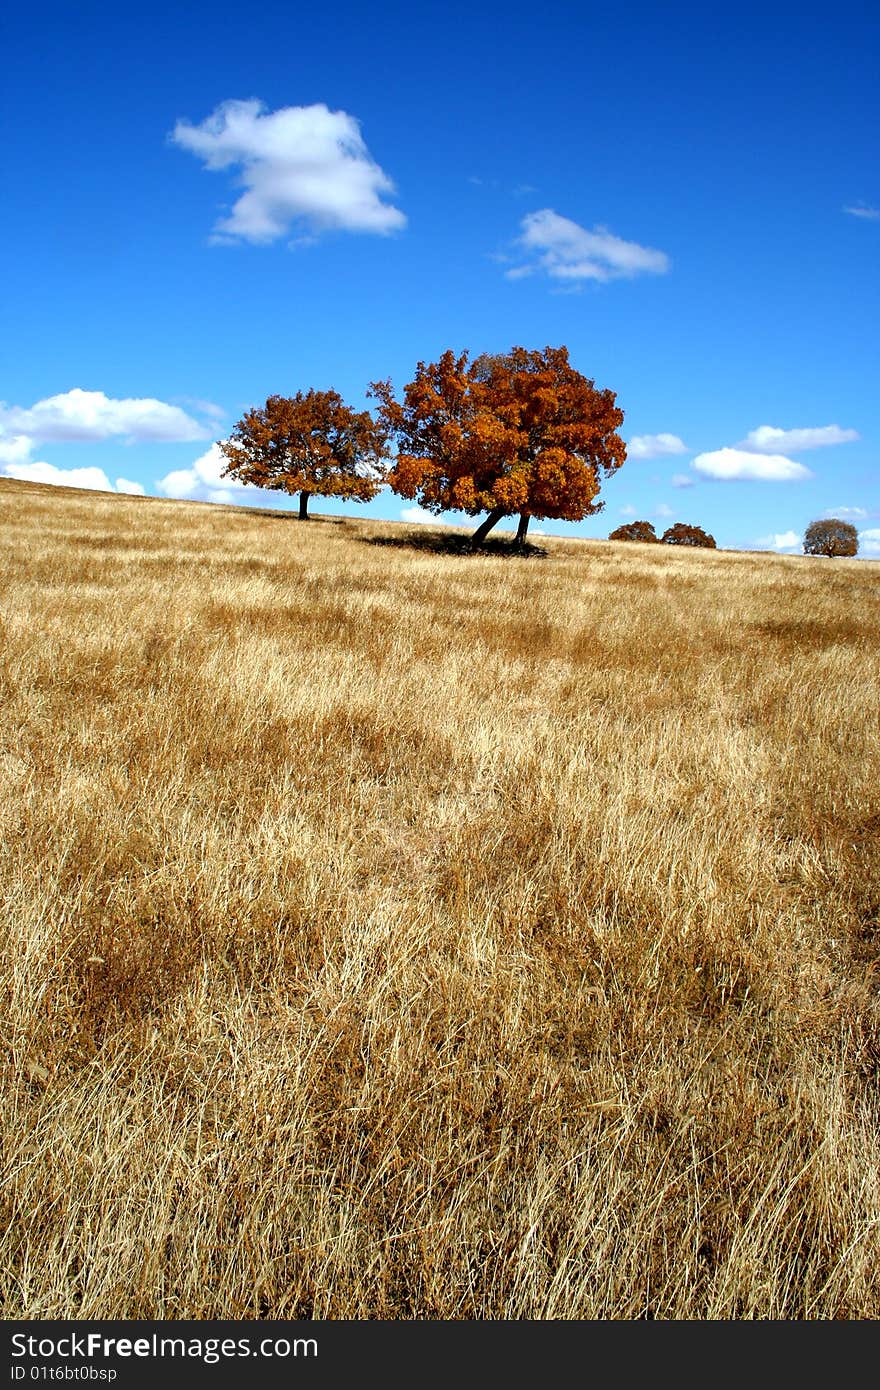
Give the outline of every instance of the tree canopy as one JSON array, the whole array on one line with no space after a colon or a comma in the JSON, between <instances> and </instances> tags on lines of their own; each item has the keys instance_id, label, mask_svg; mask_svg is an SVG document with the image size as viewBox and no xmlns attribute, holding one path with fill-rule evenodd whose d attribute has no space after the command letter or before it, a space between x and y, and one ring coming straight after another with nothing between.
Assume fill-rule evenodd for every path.
<instances>
[{"instance_id":1,"label":"tree canopy","mask_svg":"<svg viewBox=\"0 0 880 1390\"><path fill-rule=\"evenodd\" d=\"M403 402L396 401L390 380L371 383L370 394L379 401L379 419L398 444L398 454L386 478L398 495L415 500L427 511L459 510L472 516L489 513L472 538L478 545L502 517L519 515L518 541L524 541L530 516L578 521L605 506L596 500L601 476L613 474L625 460L627 448L617 432L624 418L613 391L600 389L570 365L567 347L548 347L541 351L514 346L509 352L483 355L470 362L468 353L447 350L436 363L418 363L414 379L404 387Z\"/></svg>"},{"instance_id":2,"label":"tree canopy","mask_svg":"<svg viewBox=\"0 0 880 1390\"><path fill-rule=\"evenodd\" d=\"M699 527L679 522L668 528L660 539L662 543L703 548L717 548L715 538Z\"/></svg>"},{"instance_id":3,"label":"tree canopy","mask_svg":"<svg viewBox=\"0 0 880 1390\"><path fill-rule=\"evenodd\" d=\"M657 542L658 538L652 523L642 520L637 520L620 526L611 533L608 539L614 541Z\"/></svg>"},{"instance_id":4,"label":"tree canopy","mask_svg":"<svg viewBox=\"0 0 880 1390\"><path fill-rule=\"evenodd\" d=\"M355 413L335 390L309 390L291 397L269 396L264 407L251 408L236 424L229 439L218 444L227 461L223 475L264 488L300 495L299 518L308 519L308 498L313 495L346 497L366 502L376 495L384 480L384 462L387 458L387 435L367 411Z\"/></svg>"},{"instance_id":5,"label":"tree canopy","mask_svg":"<svg viewBox=\"0 0 880 1390\"><path fill-rule=\"evenodd\" d=\"M803 546L804 554L834 557L856 556L858 550L858 534L854 525L840 519L832 518L812 521L806 529Z\"/></svg>"}]
</instances>

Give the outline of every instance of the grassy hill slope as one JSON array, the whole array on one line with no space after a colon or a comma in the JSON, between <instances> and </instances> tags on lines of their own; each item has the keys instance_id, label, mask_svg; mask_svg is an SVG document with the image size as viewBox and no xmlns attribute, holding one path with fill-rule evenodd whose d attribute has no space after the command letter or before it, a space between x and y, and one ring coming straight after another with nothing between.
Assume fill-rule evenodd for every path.
<instances>
[{"instance_id":1,"label":"grassy hill slope","mask_svg":"<svg viewBox=\"0 0 880 1390\"><path fill-rule=\"evenodd\" d=\"M551 539L532 557L465 556L423 528L85 493L0 480L0 897L3 931L0 1021L9 1061L3 1084L0 1292L5 1317L678 1318L880 1317L880 752L880 564Z\"/></svg>"}]
</instances>

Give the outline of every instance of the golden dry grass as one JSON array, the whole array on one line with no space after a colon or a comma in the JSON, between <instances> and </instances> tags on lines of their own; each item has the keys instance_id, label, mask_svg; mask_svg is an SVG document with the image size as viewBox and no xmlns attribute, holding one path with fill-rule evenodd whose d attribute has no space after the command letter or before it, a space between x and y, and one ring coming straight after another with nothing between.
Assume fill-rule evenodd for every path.
<instances>
[{"instance_id":1,"label":"golden dry grass","mask_svg":"<svg viewBox=\"0 0 880 1390\"><path fill-rule=\"evenodd\" d=\"M875 1318L880 1316L880 756L880 564L548 540L544 558L466 557L374 542L426 533L362 520L297 522L271 513L96 495L4 482L0 487L3 580L0 670L4 1080L1 1289L6 1318Z\"/></svg>"}]
</instances>

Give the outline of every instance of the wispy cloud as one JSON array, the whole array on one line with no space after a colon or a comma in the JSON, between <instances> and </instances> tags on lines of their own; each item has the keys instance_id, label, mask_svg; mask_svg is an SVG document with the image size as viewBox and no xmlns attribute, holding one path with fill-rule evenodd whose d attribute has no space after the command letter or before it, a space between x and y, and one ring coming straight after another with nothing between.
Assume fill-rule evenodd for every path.
<instances>
[{"instance_id":1,"label":"wispy cloud","mask_svg":"<svg viewBox=\"0 0 880 1390\"><path fill-rule=\"evenodd\" d=\"M693 487L696 481L691 477L685 474L676 473L672 475L671 482L672 486L679 489Z\"/></svg>"},{"instance_id":2,"label":"wispy cloud","mask_svg":"<svg viewBox=\"0 0 880 1390\"><path fill-rule=\"evenodd\" d=\"M838 508L826 509L822 514L824 519L840 519L854 521L868 519L872 514L867 509L860 507L843 506Z\"/></svg>"},{"instance_id":3,"label":"wispy cloud","mask_svg":"<svg viewBox=\"0 0 880 1390\"><path fill-rule=\"evenodd\" d=\"M104 392L75 389L44 399L27 408L0 404L0 441L4 448L23 448L22 437L28 441L26 453L33 442L96 442L120 436L134 442L186 442L209 437L209 431L179 407L151 398L110 398Z\"/></svg>"},{"instance_id":4,"label":"wispy cloud","mask_svg":"<svg viewBox=\"0 0 880 1390\"><path fill-rule=\"evenodd\" d=\"M742 480L765 481L793 481L807 479L814 475L801 464L781 455L766 455L748 452L738 448L723 448L700 454L692 462L691 467L702 475L724 481Z\"/></svg>"},{"instance_id":5,"label":"wispy cloud","mask_svg":"<svg viewBox=\"0 0 880 1390\"><path fill-rule=\"evenodd\" d=\"M670 269L670 259L664 252L622 239L601 225L589 230L548 208L528 214L522 220L517 246L527 259L506 272L508 278L518 279L537 272L572 284L588 281L603 282L647 273L664 274Z\"/></svg>"},{"instance_id":6,"label":"wispy cloud","mask_svg":"<svg viewBox=\"0 0 880 1390\"><path fill-rule=\"evenodd\" d=\"M422 524L438 524L438 517L428 511L416 506L401 509L400 518L403 522Z\"/></svg>"},{"instance_id":7,"label":"wispy cloud","mask_svg":"<svg viewBox=\"0 0 880 1390\"><path fill-rule=\"evenodd\" d=\"M637 510L632 504L624 504L619 509L619 514L625 516L637 516Z\"/></svg>"},{"instance_id":8,"label":"wispy cloud","mask_svg":"<svg viewBox=\"0 0 880 1390\"><path fill-rule=\"evenodd\" d=\"M658 517L663 518L668 518L674 515L674 510L665 503L661 502L656 507L653 514Z\"/></svg>"},{"instance_id":9,"label":"wispy cloud","mask_svg":"<svg viewBox=\"0 0 880 1390\"><path fill-rule=\"evenodd\" d=\"M874 207L861 202L854 205L848 205L843 208L844 212L850 215L864 219L871 220L880 220L880 209Z\"/></svg>"},{"instance_id":10,"label":"wispy cloud","mask_svg":"<svg viewBox=\"0 0 880 1390\"><path fill-rule=\"evenodd\" d=\"M293 226L314 235L330 230L387 234L405 227L406 216L383 198L394 193L393 181L370 156L356 119L344 111L332 111L324 104L282 108L271 112L258 100L228 100L197 126L180 119L171 136L173 142L202 159L209 170L240 169L238 181L245 189L228 215L215 224L215 239L269 244L288 233Z\"/></svg>"},{"instance_id":11,"label":"wispy cloud","mask_svg":"<svg viewBox=\"0 0 880 1390\"><path fill-rule=\"evenodd\" d=\"M859 440L860 436L856 430L842 428L835 423L824 427L785 429L763 425L752 431L735 447L769 454L781 451L796 452L838 445Z\"/></svg>"},{"instance_id":12,"label":"wispy cloud","mask_svg":"<svg viewBox=\"0 0 880 1390\"><path fill-rule=\"evenodd\" d=\"M627 443L627 456L632 459L646 459L663 456L671 456L678 455L688 452L686 444L676 435L669 433L660 433L636 436Z\"/></svg>"}]
</instances>

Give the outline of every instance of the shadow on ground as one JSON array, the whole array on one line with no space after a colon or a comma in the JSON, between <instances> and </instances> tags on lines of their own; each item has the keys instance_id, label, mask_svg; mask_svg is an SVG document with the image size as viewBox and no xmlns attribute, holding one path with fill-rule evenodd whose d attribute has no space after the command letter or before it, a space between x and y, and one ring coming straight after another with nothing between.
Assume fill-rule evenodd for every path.
<instances>
[{"instance_id":1,"label":"shadow on ground","mask_svg":"<svg viewBox=\"0 0 880 1390\"><path fill-rule=\"evenodd\" d=\"M445 531L422 530L405 536L376 536L364 538L364 543L371 545L466 557L493 556L508 558L535 558L547 556L548 550L527 542L518 546L514 539L504 540L489 537L479 548L473 548L470 535Z\"/></svg>"},{"instance_id":2,"label":"shadow on ground","mask_svg":"<svg viewBox=\"0 0 880 1390\"><path fill-rule=\"evenodd\" d=\"M227 504L226 511L233 511L237 514L268 521L281 521L295 526L300 524L311 525L323 525L348 526L352 523L350 518L342 516L333 516L317 514L310 514L305 523L301 523L297 511L232 505Z\"/></svg>"}]
</instances>

